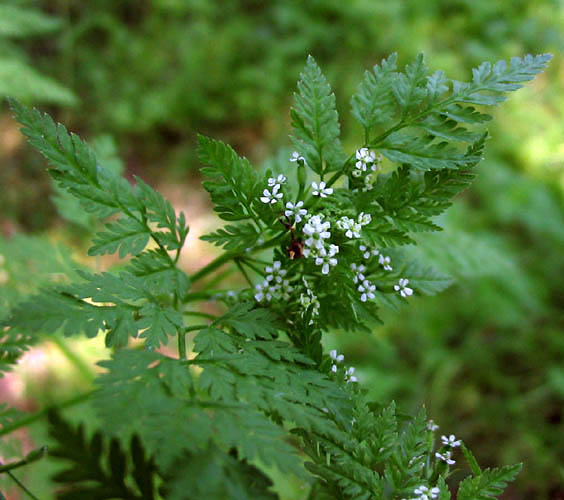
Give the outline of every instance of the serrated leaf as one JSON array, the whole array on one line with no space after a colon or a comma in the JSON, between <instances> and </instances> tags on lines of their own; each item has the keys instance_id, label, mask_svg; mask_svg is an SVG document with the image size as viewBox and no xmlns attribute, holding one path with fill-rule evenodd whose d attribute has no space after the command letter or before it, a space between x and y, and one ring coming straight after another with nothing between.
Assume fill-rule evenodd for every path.
<instances>
[{"instance_id":1,"label":"serrated leaf","mask_svg":"<svg viewBox=\"0 0 564 500\"><path fill-rule=\"evenodd\" d=\"M253 219L255 214L252 206L258 199L259 188L257 175L246 158L239 157L231 147L221 142L198 135L198 156L201 163L207 165L200 170L205 178L203 186L210 194L211 198L215 205L214 209L222 219L232 221L238 220Z\"/></svg>"},{"instance_id":2,"label":"serrated leaf","mask_svg":"<svg viewBox=\"0 0 564 500\"><path fill-rule=\"evenodd\" d=\"M373 67L372 72L365 72L364 78L360 85L357 93L352 97L351 101L352 113L363 126L368 129L378 124L388 123L394 116L396 109L396 104L392 88L393 81L396 75L396 70L397 54L394 53L387 58L382 60L380 64Z\"/></svg>"},{"instance_id":3,"label":"serrated leaf","mask_svg":"<svg viewBox=\"0 0 564 500\"><path fill-rule=\"evenodd\" d=\"M240 224L238 225L227 225L223 228L221 228L214 232L201 236L199 239L213 243L217 246L223 246L225 250L238 251L242 251L256 244L261 234L257 230L253 224Z\"/></svg>"},{"instance_id":4,"label":"serrated leaf","mask_svg":"<svg viewBox=\"0 0 564 500\"><path fill-rule=\"evenodd\" d=\"M119 248L119 256L122 258L129 254L136 255L142 252L147 245L151 234L147 226L135 219L131 218L122 218L115 222L110 222L105 225L105 231L97 233L93 239L93 245L88 249L88 254L92 256L115 253Z\"/></svg>"},{"instance_id":5,"label":"serrated leaf","mask_svg":"<svg viewBox=\"0 0 564 500\"><path fill-rule=\"evenodd\" d=\"M244 302L236 305L214 323L221 324L233 327L238 333L249 339L271 339L276 337L282 326L279 320L275 314L267 309L259 308L254 308L254 304L249 302Z\"/></svg>"},{"instance_id":6,"label":"serrated leaf","mask_svg":"<svg viewBox=\"0 0 564 500\"><path fill-rule=\"evenodd\" d=\"M485 469L479 476L471 478L471 477L464 479L460 484L457 496L458 500L490 500L499 497L503 492L509 482L513 481L523 466L518 464L511 466L506 466L500 469Z\"/></svg>"},{"instance_id":7,"label":"serrated leaf","mask_svg":"<svg viewBox=\"0 0 564 500\"><path fill-rule=\"evenodd\" d=\"M305 157L307 165L317 173L339 169L345 157L340 141L340 128L336 106L335 98L327 81L312 56L308 56L306 65L298 83L298 93L294 95L294 105L291 113L293 132L292 140L300 153Z\"/></svg>"},{"instance_id":8,"label":"serrated leaf","mask_svg":"<svg viewBox=\"0 0 564 500\"><path fill-rule=\"evenodd\" d=\"M139 309L140 318L137 323L140 329L146 328L139 336L146 339L146 346L149 348L157 348L162 344L166 344L168 340L168 336L176 335L183 327L183 318L181 313L171 308L163 308L151 303L147 303Z\"/></svg>"}]
</instances>

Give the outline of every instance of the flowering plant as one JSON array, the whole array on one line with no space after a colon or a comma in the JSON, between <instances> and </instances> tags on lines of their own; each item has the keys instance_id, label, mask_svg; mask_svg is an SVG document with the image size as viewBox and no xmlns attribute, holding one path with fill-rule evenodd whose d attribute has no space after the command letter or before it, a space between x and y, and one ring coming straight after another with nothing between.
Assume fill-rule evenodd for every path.
<instances>
[{"instance_id":1,"label":"flowering plant","mask_svg":"<svg viewBox=\"0 0 564 500\"><path fill-rule=\"evenodd\" d=\"M85 211L102 219L113 217L95 236L88 255L115 253L131 259L116 272L80 272L81 280L47 289L14 309L4 322L0 342L0 368L5 369L42 333L104 335L113 358L99 363L106 371L98 377L91 399L101 419L101 430L90 439L56 414L50 416L51 435L56 443L53 455L66 460L70 467L54 478L65 485L61 498L279 498L272 486L272 468L302 478L311 499L451 499L446 480L456 462L455 448L461 448L472 473L458 485L458 500L478 500L496 497L517 473L521 465L483 471L467 448L454 435L442 436L439 448L435 446L436 425L421 412L411 419L399 414L394 403L382 406L364 398L361 373L344 364L343 354L323 351L322 334L329 329L369 332L378 321L381 306L396 308L420 294L436 294L451 283L450 277L414 259L400 247L415 243L414 233L441 230L435 218L450 206L452 198L470 185L487 140L482 125L491 118L482 108L495 105L545 68L551 56L528 56L474 69L471 83L448 80L440 70L429 75L422 56L399 72L394 54L367 72L350 104L365 133L349 156L342 147L334 94L311 56L298 84L292 115L294 153L283 165L258 171L226 144L200 135L199 152L204 183L219 216L230 224L201 238L225 249L224 253L189 277L177 265L189 230L183 213L178 214L160 194L137 177L135 186L99 163L87 144L45 115L10 102L31 144L45 155L53 167L50 172L58 186L76 197ZM202 282L225 264L236 266L248 284L239 290L216 289L224 274ZM173 336L178 344L178 358L167 357L156 350ZM198 301L214 301L224 307L221 314L202 313L195 305ZM129 346L131 338L141 338L145 349ZM190 317L204 317L202 324L190 324ZM109 451L101 444L111 438Z\"/></svg>"}]
</instances>

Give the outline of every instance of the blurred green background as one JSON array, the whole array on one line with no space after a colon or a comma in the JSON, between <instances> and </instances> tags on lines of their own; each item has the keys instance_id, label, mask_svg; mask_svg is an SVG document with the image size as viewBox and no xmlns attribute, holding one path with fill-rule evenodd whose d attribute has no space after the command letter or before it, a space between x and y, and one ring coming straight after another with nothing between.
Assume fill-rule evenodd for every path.
<instances>
[{"instance_id":1,"label":"blurred green background","mask_svg":"<svg viewBox=\"0 0 564 500\"><path fill-rule=\"evenodd\" d=\"M504 499L564 499L564 42L564 2L560 0L397 0L308 0L226 0L97 0L93 3L67 0L0 0L0 95L10 95L42 108L94 143L102 159L159 187L178 207L186 210L195 235L216 223L201 187L194 150L197 131L229 142L258 165L288 145L289 115L293 89L308 53L314 56L335 88L347 149L358 147L358 129L348 113L349 100L365 70L395 50L404 64L423 51L432 70L444 69L450 77L464 80L478 63L532 53L552 52L555 56L548 71L496 111L485 161L480 165L478 180L441 221L445 232L420 237L420 246L411 250L459 279L456 284L436 298L416 298L400 313L387 311L384 326L375 327L372 335L345 335L337 331L327 337L327 346L343 352L371 396L383 402L395 399L406 412L424 405L443 432L463 438L484 466L524 462L524 469ZM4 102L0 113L0 313L40 285L72 273L88 242L88 220L64 209L65 199L52 191L43 160L23 142ZM28 354L15 373L0 379L0 402L12 403L30 411L89 387L93 362L105 352L95 341L59 342L48 342ZM53 466L42 462L22 472L20 478L37 491L51 491L47 478ZM210 249L192 236L184 263L189 270L207 258ZM46 431L38 424L15 437L24 448L44 444ZM302 498L303 492L289 484L283 486L285 499ZM1 455L9 457L8 443L2 443ZM87 407L80 407L75 414L87 417ZM110 263L97 261L98 269Z\"/></svg>"}]
</instances>

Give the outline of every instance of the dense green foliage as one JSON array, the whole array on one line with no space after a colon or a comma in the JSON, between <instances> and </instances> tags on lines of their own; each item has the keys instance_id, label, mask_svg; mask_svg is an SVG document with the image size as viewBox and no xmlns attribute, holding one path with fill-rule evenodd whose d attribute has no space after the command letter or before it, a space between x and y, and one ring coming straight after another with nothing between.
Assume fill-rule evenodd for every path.
<instances>
[{"instance_id":1,"label":"dense green foliage","mask_svg":"<svg viewBox=\"0 0 564 500\"><path fill-rule=\"evenodd\" d=\"M53 414L50 435L58 443L53 455L74 464L53 478L64 485L59 498L156 498L277 498L268 469L305 478L311 484L310 499L339 498L452 498L446 483L454 449L462 445L454 436L443 436L435 449L434 427L421 410L415 418L399 415L394 404L384 407L365 398L352 367L345 368L338 352L323 353L322 334L333 328L368 331L379 320L381 306L396 307L413 295L438 293L452 280L398 248L414 241L417 233L441 230L433 219L449 207L452 197L467 187L485 146L483 126L491 117L474 106L495 106L545 68L550 54L478 66L468 83L447 79L443 72L428 73L422 55L400 72L392 55L367 74L352 102L352 110L365 130L357 150L348 157L339 141L340 129L335 97L314 58L308 58L291 114L296 151L283 172L258 171L223 142L200 137L199 154L205 186L221 218L233 224L203 239L228 247L224 254L189 278L177 265L188 231L184 214L138 177L133 186L113 168L104 168L88 144L46 115L11 100L12 109L30 143L47 158L54 183L79 201L81 209L106 223L93 236L90 256L113 253L130 260L112 273L81 272L67 284L47 286L12 309L4 321L0 357L7 368L40 335L105 335L106 346L114 348L112 359L98 363L105 369L91 398L102 425L91 439ZM465 500L495 499L521 466L481 470L467 448L462 446L472 474L459 483L458 498ZM245 288L217 293L191 287L218 267L233 260L249 283ZM195 300L220 300L227 306L222 315L204 314L207 324L186 324ZM179 359L155 351L171 337L177 338ZM192 331L192 357L187 356L186 335ZM196 485L186 479L202 469ZM112 441L106 451L104 434Z\"/></svg>"},{"instance_id":2,"label":"dense green foliage","mask_svg":"<svg viewBox=\"0 0 564 500\"><path fill-rule=\"evenodd\" d=\"M286 141L289 98L307 53L314 54L337 93L345 150L358 147L359 129L343 97L354 93L363 70L396 50L400 67L424 50L432 70L444 69L449 76L465 80L469 66L518 54L552 52L556 55L546 74L494 112L484 161L468 174L477 177L473 189L458 196L454 208L433 222L446 230L440 233L415 235L418 247L404 247L407 255L441 270L440 276L425 286L450 287L437 297L419 297L400 313L379 309L384 325L371 328L371 336L324 334L325 347L343 351L372 399L383 402L395 399L400 407L415 412L423 403L442 429L459 434L486 465L521 462L527 464L506 493L508 499L555 499L563 495L564 469L562 366L564 359L562 304L564 201L562 190L563 93L560 65L564 47L561 3L551 0L492 2L488 0L375 2L371 0L260 3L246 0L225 3L176 0L70 2L66 0L4 0L8 8L48 19L32 28L37 35L16 35L17 15L0 16L0 61L15 60L71 90L79 98L74 106L51 105L48 112L88 138L100 164L124 173L129 180L134 173L182 204L198 199L189 187L200 183L188 170L196 165L196 130L229 142L256 165ZM5 186L0 201L0 273L0 316L42 286L63 285L80 280L74 272L93 233L101 228L95 217L80 209L74 197L60 189L53 195L41 158L23 145L6 105L0 115L0 185ZM44 342L17 367L17 374L0 381L0 399L7 402L16 393L22 409L60 402L82 389L91 376L67 365L52 352L52 342ZM229 251L233 230L253 243L261 236L252 225L230 223L215 236ZM17 472L39 491L47 489L48 464L44 461ZM27 72L9 72L3 83L19 80L10 93L29 102L42 102L37 81L32 94L18 93L31 88L20 81ZM100 343L48 336L90 358L102 356ZM47 348L50 362L48 375L29 370ZM290 149L267 161L272 169L286 168ZM300 486L284 478L284 498L299 498ZM44 443L41 423L29 428L34 442ZM112 258L98 257L91 260L98 274ZM48 241L72 241L74 263L61 245ZM174 196L167 181L182 183L183 197ZM190 262L200 259L200 248L189 243ZM17 459L22 451L3 448L3 457ZM46 230L47 234L24 236L13 231ZM83 404L77 419L92 420ZM13 433L12 444L29 436ZM194 233L200 223L190 210ZM57 212L73 224L59 224ZM97 135L110 132L115 140ZM116 145L124 162L118 162Z\"/></svg>"}]
</instances>

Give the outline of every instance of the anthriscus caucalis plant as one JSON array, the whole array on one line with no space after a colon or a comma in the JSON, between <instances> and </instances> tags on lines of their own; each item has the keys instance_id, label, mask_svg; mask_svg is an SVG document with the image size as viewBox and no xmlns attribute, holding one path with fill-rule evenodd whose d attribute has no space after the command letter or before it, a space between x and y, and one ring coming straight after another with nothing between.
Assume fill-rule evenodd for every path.
<instances>
[{"instance_id":1,"label":"anthriscus caucalis plant","mask_svg":"<svg viewBox=\"0 0 564 500\"><path fill-rule=\"evenodd\" d=\"M341 145L339 120L330 86L311 56L300 78L291 115L295 153L275 170L258 170L225 143L199 136L199 156L205 188L225 226L201 238L223 248L223 254L189 277L177 265L188 233L187 218L151 187L136 177L134 185L100 163L87 144L48 116L12 101L12 109L30 143L47 157L54 182L76 198L85 212L107 222L93 238L89 256L117 253L128 260L115 272L79 272L80 280L48 288L14 308L3 324L0 345L0 368L5 370L42 334L105 336L106 345L114 349L111 359L99 362L104 369L90 398L100 417L100 431L91 436L52 413L49 430L56 444L49 453L67 464L53 479L62 485L59 498L275 499L271 473L296 475L304 481L304 499L450 499L446 480L456 463L465 458L472 473L458 485L458 500L479 500L497 497L518 472L519 465L483 471L462 442L451 434L435 439L437 427L422 411L415 417L399 415L393 402L383 405L365 400L361 378L337 351L324 352L321 340L324 330L369 331L378 323L380 306L398 307L422 294L438 293L452 282L449 276L409 257L401 248L414 242L413 233L440 230L435 218L450 206L453 197L471 184L486 143L487 107L497 105L546 67L550 55L530 56L478 66L469 82L450 80L440 71L429 74L422 56L400 71L394 54L367 72L350 104L364 132L351 152ZM236 266L249 284L238 290L221 289L221 273L203 285L204 279L223 266ZM157 349L176 337L179 357L164 356ZM198 301L217 301L219 315L198 312ZM19 426L14 419L3 422L0 436ZM200 315L201 324L186 321ZM143 340L128 347L131 338Z\"/></svg>"}]
</instances>

